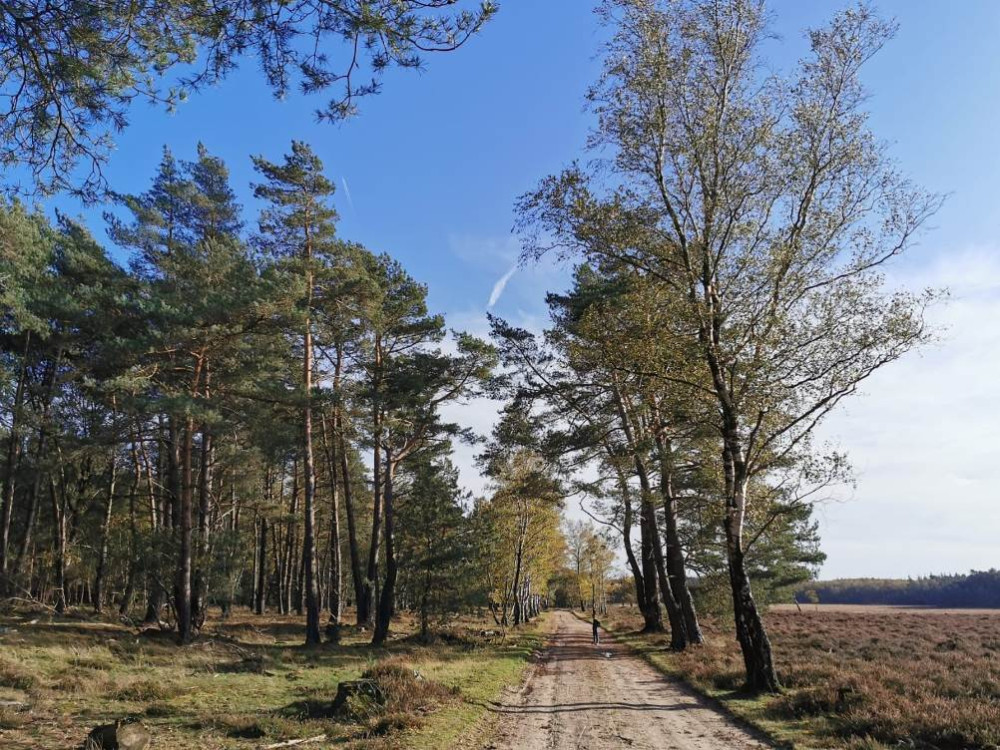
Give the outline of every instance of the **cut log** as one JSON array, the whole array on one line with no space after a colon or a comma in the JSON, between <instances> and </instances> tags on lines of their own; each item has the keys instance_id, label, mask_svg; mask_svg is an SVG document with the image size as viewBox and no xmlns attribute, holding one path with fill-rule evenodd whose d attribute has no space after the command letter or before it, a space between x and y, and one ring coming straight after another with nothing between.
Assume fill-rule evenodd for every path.
<instances>
[{"instance_id":1,"label":"cut log","mask_svg":"<svg viewBox=\"0 0 1000 750\"><path fill-rule=\"evenodd\" d=\"M84 750L147 750L152 736L140 721L132 720L119 720L114 723L96 727L90 733L84 745Z\"/></svg>"}]
</instances>

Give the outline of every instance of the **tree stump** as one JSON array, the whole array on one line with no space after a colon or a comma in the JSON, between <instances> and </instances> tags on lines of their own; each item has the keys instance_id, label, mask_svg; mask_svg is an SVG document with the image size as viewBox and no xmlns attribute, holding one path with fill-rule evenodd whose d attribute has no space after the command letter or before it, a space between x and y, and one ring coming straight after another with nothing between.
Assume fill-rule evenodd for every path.
<instances>
[{"instance_id":1,"label":"tree stump","mask_svg":"<svg viewBox=\"0 0 1000 750\"><path fill-rule=\"evenodd\" d=\"M149 731L139 720L116 720L113 724L98 726L91 731L84 745L84 750L145 750L149 745L151 738Z\"/></svg>"},{"instance_id":2,"label":"tree stump","mask_svg":"<svg viewBox=\"0 0 1000 750\"><path fill-rule=\"evenodd\" d=\"M334 712L342 711L350 698L357 696L379 705L384 705L385 697L377 681L372 679L360 679L351 681L346 681L339 683L332 707Z\"/></svg>"}]
</instances>

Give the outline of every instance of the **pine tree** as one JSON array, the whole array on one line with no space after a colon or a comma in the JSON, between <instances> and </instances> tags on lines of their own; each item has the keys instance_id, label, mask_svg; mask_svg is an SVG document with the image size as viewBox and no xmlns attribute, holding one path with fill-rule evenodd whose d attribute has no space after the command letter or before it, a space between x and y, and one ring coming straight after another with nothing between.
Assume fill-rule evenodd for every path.
<instances>
[{"instance_id":1,"label":"pine tree","mask_svg":"<svg viewBox=\"0 0 1000 750\"><path fill-rule=\"evenodd\" d=\"M458 484L458 472L447 458L420 456L406 472L406 482L398 497L399 540L398 558L402 574L401 587L419 618L421 638L428 639L432 617L444 617L459 611L469 600L469 594L473 587L471 531L462 506L463 497Z\"/></svg>"},{"instance_id":2,"label":"pine tree","mask_svg":"<svg viewBox=\"0 0 1000 750\"><path fill-rule=\"evenodd\" d=\"M301 296L296 301L296 325L302 332L302 455L304 471L304 503L305 523L303 545L305 579L306 629L306 645L315 645L321 642L316 535L316 477L313 442L313 383L314 375L313 310L317 271L333 251L336 214L330 203L335 187L322 173L322 163L305 143L293 142L291 151L280 166L255 156L253 165L265 181L255 186L255 196L268 202L260 217L260 245L273 257L289 264L289 271L297 277Z\"/></svg>"},{"instance_id":3,"label":"pine tree","mask_svg":"<svg viewBox=\"0 0 1000 750\"><path fill-rule=\"evenodd\" d=\"M167 149L149 191L139 196L121 196L121 203L133 214L130 224L108 215L112 239L136 251L132 268L149 285L145 301L149 325L139 348L151 366L143 393L147 401L139 410L165 414L158 464L165 505L153 535L170 536L176 559L174 597L180 641L189 641L202 624L207 606L213 485L214 443L213 425L220 420L216 396L242 377L235 361L245 365L255 356L245 333L257 325L263 288L247 248L237 235L242 223L224 164L200 148L196 163L179 163ZM157 619L160 587L151 580L148 619Z\"/></svg>"}]
</instances>

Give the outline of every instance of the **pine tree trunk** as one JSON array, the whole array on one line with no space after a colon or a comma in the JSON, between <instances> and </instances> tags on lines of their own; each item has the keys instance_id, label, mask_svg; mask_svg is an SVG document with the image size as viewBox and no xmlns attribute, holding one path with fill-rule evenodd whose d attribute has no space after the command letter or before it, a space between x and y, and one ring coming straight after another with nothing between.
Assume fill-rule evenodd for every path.
<instances>
[{"instance_id":1,"label":"pine tree trunk","mask_svg":"<svg viewBox=\"0 0 1000 750\"><path fill-rule=\"evenodd\" d=\"M362 596L358 602L358 624L368 624L372 623L374 600L374 592L373 588L378 572L378 563L382 522L383 498L383 468L381 444L381 420L376 406L375 425L375 442L373 454L373 470L374 490L372 527L371 538L365 579L363 583Z\"/></svg>"},{"instance_id":2,"label":"pine tree trunk","mask_svg":"<svg viewBox=\"0 0 1000 750\"><path fill-rule=\"evenodd\" d=\"M285 593L284 556L281 552L281 538L278 533L278 523L273 523L270 528L272 553L274 560L274 580L279 614L286 614L285 609Z\"/></svg>"},{"instance_id":3,"label":"pine tree trunk","mask_svg":"<svg viewBox=\"0 0 1000 750\"><path fill-rule=\"evenodd\" d=\"M44 426L39 431L38 441L36 445L35 468L28 496L28 507L24 530L10 578L15 581L19 578L24 568L24 562L28 558L32 543L33 532L38 513L39 499L43 477L43 472L40 465L46 446L46 430Z\"/></svg>"},{"instance_id":4,"label":"pine tree trunk","mask_svg":"<svg viewBox=\"0 0 1000 750\"><path fill-rule=\"evenodd\" d=\"M645 505L641 505L640 516L642 579L644 590L642 598L644 602L643 613L644 622L643 633L663 632L662 616L659 603L659 597L657 589L657 575L653 545L653 538L656 533L656 529L651 522Z\"/></svg>"},{"instance_id":5,"label":"pine tree trunk","mask_svg":"<svg viewBox=\"0 0 1000 750\"><path fill-rule=\"evenodd\" d=\"M640 520L642 563L642 574L645 603L643 632L662 632L663 626L657 591L660 558L659 537L654 510L649 495L649 483L645 468L639 454L633 427L632 418L624 395L616 383L614 387L615 404L623 431L632 454L633 464L640 481Z\"/></svg>"},{"instance_id":6,"label":"pine tree trunk","mask_svg":"<svg viewBox=\"0 0 1000 750\"><path fill-rule=\"evenodd\" d=\"M286 528L283 566L282 564L283 580L282 584L283 600L280 609L281 614L290 614L293 609L295 581L299 566L296 561L297 539L297 522L299 490L299 479L298 462L296 458L293 462L292 471L292 488L289 513Z\"/></svg>"},{"instance_id":7,"label":"pine tree trunk","mask_svg":"<svg viewBox=\"0 0 1000 750\"><path fill-rule=\"evenodd\" d=\"M673 487L673 455L670 441L657 436L656 443L659 455L661 475L660 487L665 519L666 558L667 572L671 589L680 608L689 643L699 644L704 641L687 580L685 563L678 530L676 500Z\"/></svg>"},{"instance_id":8,"label":"pine tree trunk","mask_svg":"<svg viewBox=\"0 0 1000 750\"><path fill-rule=\"evenodd\" d=\"M179 553L175 594L175 609L177 620L177 638L180 644L190 643L194 634L192 616L193 528L193 436L195 428L193 417L188 417L185 422L181 455L182 468L181 479L182 483L179 507Z\"/></svg>"},{"instance_id":9,"label":"pine tree trunk","mask_svg":"<svg viewBox=\"0 0 1000 750\"><path fill-rule=\"evenodd\" d=\"M660 593L666 609L671 630L671 649L679 651L687 647L687 636L684 621L678 604L674 596L667 577L659 530L656 523L655 508L644 466L637 460L637 464L640 468L640 485L642 493L641 501L644 507L651 530L651 542L654 562Z\"/></svg>"},{"instance_id":10,"label":"pine tree trunk","mask_svg":"<svg viewBox=\"0 0 1000 750\"><path fill-rule=\"evenodd\" d=\"M199 481L198 535L197 554L193 576L192 619L196 630L201 630L207 617L208 601L208 572L206 568L210 563L212 506L214 449L212 433L206 428L202 428L202 433ZM208 399L210 373L206 364L204 396Z\"/></svg>"},{"instance_id":11,"label":"pine tree trunk","mask_svg":"<svg viewBox=\"0 0 1000 750\"><path fill-rule=\"evenodd\" d=\"M257 554L259 558L255 591L254 610L254 614L261 615L265 612L267 577L267 535L268 529L266 516L261 516L259 523L259 530L257 548Z\"/></svg>"},{"instance_id":12,"label":"pine tree trunk","mask_svg":"<svg viewBox=\"0 0 1000 750\"><path fill-rule=\"evenodd\" d=\"M28 357L31 335L29 331L25 337L25 344L11 414L11 424L8 436L6 467L4 478L2 504L0 508L0 580L5 577L9 562L10 537L13 509L17 468L20 460L21 450L20 428L28 365ZM6 581L2 581L1 594L7 589Z\"/></svg>"},{"instance_id":13,"label":"pine tree trunk","mask_svg":"<svg viewBox=\"0 0 1000 750\"><path fill-rule=\"evenodd\" d=\"M259 542L260 536L260 519L259 515L255 515L253 526L253 553L251 577L251 594L248 605L252 611L255 611L255 604L257 600L259 579L259 573L261 565Z\"/></svg>"},{"instance_id":14,"label":"pine tree trunk","mask_svg":"<svg viewBox=\"0 0 1000 750\"><path fill-rule=\"evenodd\" d=\"M311 312L313 300L312 247L307 215L305 255L306 267L306 313L303 336L303 394L304 398L303 419L304 501L303 580L306 617L306 646L317 645L321 642L316 533L316 478L313 442L313 413L312 400L314 357Z\"/></svg>"},{"instance_id":15,"label":"pine tree trunk","mask_svg":"<svg viewBox=\"0 0 1000 750\"><path fill-rule=\"evenodd\" d=\"M634 458L636 471L640 485L640 502L650 530L650 542L655 571L661 597L668 615L671 631L671 648L678 651L686 648L688 642L683 618L678 604L671 589L666 573L665 563L656 516L651 487L645 462L636 454Z\"/></svg>"},{"instance_id":16,"label":"pine tree trunk","mask_svg":"<svg viewBox=\"0 0 1000 750\"><path fill-rule=\"evenodd\" d=\"M395 587L398 573L398 566L395 553L394 521L395 523L393 484L395 466L390 452L386 449L385 464L384 518L385 522L385 580L380 592L376 626L374 631L372 644L376 646L383 645L388 636L394 608Z\"/></svg>"},{"instance_id":17,"label":"pine tree trunk","mask_svg":"<svg viewBox=\"0 0 1000 750\"><path fill-rule=\"evenodd\" d=\"M24 563L31 548L33 531L37 517L43 476L42 465L45 455L48 434L47 423L50 409L55 393L55 385L57 373L62 360L62 352L59 350L54 361L48 367L44 378L45 388L45 396L38 435L34 465L34 475L29 494L28 511L24 532L10 579L16 580L23 570Z\"/></svg>"},{"instance_id":18,"label":"pine tree trunk","mask_svg":"<svg viewBox=\"0 0 1000 750\"><path fill-rule=\"evenodd\" d=\"M169 519L169 525L176 537L181 525L181 511L183 488L181 465L182 461L182 428L178 427L178 417L170 417L168 428L169 449L166 458L167 486L170 490L163 496L169 507L169 513L164 512L165 519Z\"/></svg>"},{"instance_id":19,"label":"pine tree trunk","mask_svg":"<svg viewBox=\"0 0 1000 750\"><path fill-rule=\"evenodd\" d=\"M653 538L653 550L659 588L666 609L671 630L671 649L678 651L684 650L688 643L685 624L682 613L671 588L666 572L665 559L663 553L658 529L654 529Z\"/></svg>"},{"instance_id":20,"label":"pine tree trunk","mask_svg":"<svg viewBox=\"0 0 1000 750\"><path fill-rule=\"evenodd\" d=\"M93 591L94 607L95 613L101 613L103 608L105 579L107 562L109 551L109 537L113 508L117 474L117 464L114 447L113 446L109 463L109 483L102 521L99 550Z\"/></svg>"},{"instance_id":21,"label":"pine tree trunk","mask_svg":"<svg viewBox=\"0 0 1000 750\"><path fill-rule=\"evenodd\" d=\"M55 585L56 589L56 598L55 611L59 614L64 614L67 605L66 574L66 528L65 497L64 495L61 504L54 479L49 477L49 487L53 516ZM62 486L63 494L66 486Z\"/></svg>"},{"instance_id":22,"label":"pine tree trunk","mask_svg":"<svg viewBox=\"0 0 1000 750\"><path fill-rule=\"evenodd\" d=\"M289 572L290 577L288 590L289 596L287 606L289 611L301 617L304 613L304 590L302 584L304 572L304 558L301 546L301 542L297 525L296 527L293 542Z\"/></svg>"},{"instance_id":23,"label":"pine tree trunk","mask_svg":"<svg viewBox=\"0 0 1000 750\"><path fill-rule=\"evenodd\" d=\"M195 632L195 624L192 619L193 531L193 507L194 487L193 464L195 422L190 413L185 419L180 456L181 477L180 498L178 518L179 522L179 555L175 588L175 610L177 618L177 636L179 643L186 644L192 640ZM205 359L199 354L196 358L192 379L191 398L197 398Z\"/></svg>"},{"instance_id":24,"label":"pine tree trunk","mask_svg":"<svg viewBox=\"0 0 1000 750\"><path fill-rule=\"evenodd\" d=\"M521 522L517 543L515 550L515 566L511 589L511 596L513 607L513 626L516 627L520 625L522 621L522 615L520 593L522 578L523 551L527 520L525 515Z\"/></svg>"},{"instance_id":25,"label":"pine tree trunk","mask_svg":"<svg viewBox=\"0 0 1000 750\"><path fill-rule=\"evenodd\" d=\"M685 561L681 549L674 510L672 506L667 510L666 533L666 553L667 571L671 587L681 611L689 643L699 644L703 642L703 638L694 603L687 581Z\"/></svg>"},{"instance_id":26,"label":"pine tree trunk","mask_svg":"<svg viewBox=\"0 0 1000 750\"><path fill-rule=\"evenodd\" d=\"M338 419L336 439L339 447L339 455L344 494L344 503L348 534L349 554L356 612L356 619L359 626L363 622L360 615L360 602L364 595L363 578L360 550L357 535L356 520L349 467L348 453L346 449L346 441L343 434L344 424Z\"/></svg>"},{"instance_id":27,"label":"pine tree trunk","mask_svg":"<svg viewBox=\"0 0 1000 750\"><path fill-rule=\"evenodd\" d=\"M631 539L631 533L634 522L634 512L631 500L631 492L623 472L616 465L616 471L623 504L623 523L622 528L623 544L627 560L634 582L638 608L645 613L646 607L646 600L643 575L633 549ZM613 462L614 458L609 449L609 456Z\"/></svg>"},{"instance_id":28,"label":"pine tree trunk","mask_svg":"<svg viewBox=\"0 0 1000 750\"><path fill-rule=\"evenodd\" d=\"M149 502L151 534L155 537L167 527L171 520L171 514L166 512L167 494L164 490L165 485L164 478L171 476L171 471L165 465L164 454L168 457L173 454L173 429L169 430L170 442L164 442L163 422L159 420L159 448L156 458L156 481L153 476L153 465L143 443L139 443L139 454L143 461L145 469ZM143 619L143 625L159 624L161 611L164 601L164 591L157 576L157 572L154 566L147 564L145 573L146 609ZM171 493L175 489L171 484L167 489Z\"/></svg>"},{"instance_id":29,"label":"pine tree trunk","mask_svg":"<svg viewBox=\"0 0 1000 750\"><path fill-rule=\"evenodd\" d=\"M322 419L323 442L327 459L329 479L331 487L331 522L329 552L330 556L328 606L330 618L327 628L328 639L334 642L339 641L342 612L342 560L340 539L341 533L340 526L339 491L337 471L338 461L336 444L327 428L327 419ZM335 391L339 385L339 366L340 360L338 355L337 373L335 375ZM337 433L337 417L335 412L333 419L332 432Z\"/></svg>"},{"instance_id":30,"label":"pine tree trunk","mask_svg":"<svg viewBox=\"0 0 1000 750\"><path fill-rule=\"evenodd\" d=\"M124 618L130 613L134 599L140 554L136 504L138 490L141 479L141 470L138 453L136 446L136 438L133 432L131 436L131 454L133 465L133 480L129 495L129 528L128 569L125 589L118 610L120 616Z\"/></svg>"}]
</instances>

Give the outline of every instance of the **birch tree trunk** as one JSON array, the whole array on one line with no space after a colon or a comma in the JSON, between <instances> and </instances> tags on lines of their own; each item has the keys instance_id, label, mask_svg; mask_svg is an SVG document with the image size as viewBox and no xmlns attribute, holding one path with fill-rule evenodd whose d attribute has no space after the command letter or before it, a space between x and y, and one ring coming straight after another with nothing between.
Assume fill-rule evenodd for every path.
<instances>
[{"instance_id":1,"label":"birch tree trunk","mask_svg":"<svg viewBox=\"0 0 1000 750\"><path fill-rule=\"evenodd\" d=\"M736 633L743 657L749 690L761 692L777 692L781 687L774 667L771 646L763 622L752 593L749 576L746 569L743 542L743 523L746 505L747 480L742 458L731 441L727 439L723 457L725 470L726 494L726 516L724 522L728 568L733 600Z\"/></svg>"}]
</instances>

